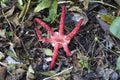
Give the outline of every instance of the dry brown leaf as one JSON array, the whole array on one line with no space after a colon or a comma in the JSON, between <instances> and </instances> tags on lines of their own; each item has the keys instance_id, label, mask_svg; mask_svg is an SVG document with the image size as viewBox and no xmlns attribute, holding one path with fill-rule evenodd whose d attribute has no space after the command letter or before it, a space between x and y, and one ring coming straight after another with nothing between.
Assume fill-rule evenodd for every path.
<instances>
[{"instance_id":1,"label":"dry brown leaf","mask_svg":"<svg viewBox=\"0 0 120 80\"><path fill-rule=\"evenodd\" d=\"M84 0L83 3L85 11L86 10L88 9L89 1L90 0Z\"/></svg>"},{"instance_id":2,"label":"dry brown leaf","mask_svg":"<svg viewBox=\"0 0 120 80\"><path fill-rule=\"evenodd\" d=\"M5 80L6 68L7 67L0 67L0 80Z\"/></svg>"},{"instance_id":3,"label":"dry brown leaf","mask_svg":"<svg viewBox=\"0 0 120 80\"><path fill-rule=\"evenodd\" d=\"M30 26L34 23L32 21L26 20L24 24L26 27L32 27Z\"/></svg>"},{"instance_id":4,"label":"dry brown leaf","mask_svg":"<svg viewBox=\"0 0 120 80\"><path fill-rule=\"evenodd\" d=\"M76 11L80 13L83 12L82 9L77 6L73 6L69 8L68 11Z\"/></svg>"},{"instance_id":5,"label":"dry brown leaf","mask_svg":"<svg viewBox=\"0 0 120 80\"><path fill-rule=\"evenodd\" d=\"M15 70L14 69L13 74L15 74L16 75L25 73L27 71L23 70L25 69L19 68Z\"/></svg>"},{"instance_id":6,"label":"dry brown leaf","mask_svg":"<svg viewBox=\"0 0 120 80\"><path fill-rule=\"evenodd\" d=\"M19 21L18 15L17 15L12 19L14 20L12 20L16 27L17 26L20 24Z\"/></svg>"},{"instance_id":7,"label":"dry brown leaf","mask_svg":"<svg viewBox=\"0 0 120 80\"><path fill-rule=\"evenodd\" d=\"M8 17L12 15L15 9L15 6L14 6L4 14L6 15L4 16Z\"/></svg>"}]
</instances>

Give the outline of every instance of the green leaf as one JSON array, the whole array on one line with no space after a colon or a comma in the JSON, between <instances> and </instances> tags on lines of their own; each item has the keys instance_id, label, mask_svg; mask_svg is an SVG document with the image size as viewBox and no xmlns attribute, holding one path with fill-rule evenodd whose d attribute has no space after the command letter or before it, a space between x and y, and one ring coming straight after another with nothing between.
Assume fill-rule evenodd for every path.
<instances>
[{"instance_id":1,"label":"green leaf","mask_svg":"<svg viewBox=\"0 0 120 80\"><path fill-rule=\"evenodd\" d=\"M34 10L34 12L38 12L46 8L49 8L49 14L47 18L44 18L44 21L51 22L51 23L54 22L54 21L58 15L57 16L57 11L58 5L57 0L42 0L37 6Z\"/></svg>"},{"instance_id":2,"label":"green leaf","mask_svg":"<svg viewBox=\"0 0 120 80\"><path fill-rule=\"evenodd\" d=\"M113 35L119 39L120 39L120 16L118 17L116 17L110 26L110 31Z\"/></svg>"},{"instance_id":3,"label":"green leaf","mask_svg":"<svg viewBox=\"0 0 120 80\"><path fill-rule=\"evenodd\" d=\"M116 67L117 70L120 70L120 55L117 60Z\"/></svg>"},{"instance_id":4,"label":"green leaf","mask_svg":"<svg viewBox=\"0 0 120 80\"><path fill-rule=\"evenodd\" d=\"M45 72L39 72L43 75L48 76L52 76L56 74L56 72L54 71L49 71Z\"/></svg>"},{"instance_id":5,"label":"green leaf","mask_svg":"<svg viewBox=\"0 0 120 80\"><path fill-rule=\"evenodd\" d=\"M7 32L8 37L9 36L13 36L13 32L9 31L11 32Z\"/></svg>"},{"instance_id":6,"label":"green leaf","mask_svg":"<svg viewBox=\"0 0 120 80\"><path fill-rule=\"evenodd\" d=\"M111 24L113 20L111 16L112 15L101 14L100 16L102 20L109 24Z\"/></svg>"},{"instance_id":7,"label":"green leaf","mask_svg":"<svg viewBox=\"0 0 120 80\"><path fill-rule=\"evenodd\" d=\"M52 50L48 48L44 48L43 51L47 56L52 56L53 54Z\"/></svg>"},{"instance_id":8,"label":"green leaf","mask_svg":"<svg viewBox=\"0 0 120 80\"><path fill-rule=\"evenodd\" d=\"M52 22L56 19L57 15L57 9L58 7L57 0L54 0L52 4L49 9L49 17L51 18Z\"/></svg>"},{"instance_id":9,"label":"green leaf","mask_svg":"<svg viewBox=\"0 0 120 80\"><path fill-rule=\"evenodd\" d=\"M49 8L51 5L53 1L54 0L42 0L37 6L34 10L34 12L38 12L46 8Z\"/></svg>"},{"instance_id":10,"label":"green leaf","mask_svg":"<svg viewBox=\"0 0 120 80\"><path fill-rule=\"evenodd\" d=\"M51 22L51 18L48 16L47 18L43 18L43 20L47 22Z\"/></svg>"}]
</instances>

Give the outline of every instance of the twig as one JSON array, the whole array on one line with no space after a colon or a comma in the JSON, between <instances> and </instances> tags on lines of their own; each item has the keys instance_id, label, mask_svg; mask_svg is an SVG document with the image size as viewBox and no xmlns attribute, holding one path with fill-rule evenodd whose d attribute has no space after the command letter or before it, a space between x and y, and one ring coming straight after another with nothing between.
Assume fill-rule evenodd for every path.
<instances>
[{"instance_id":1,"label":"twig","mask_svg":"<svg viewBox=\"0 0 120 80\"><path fill-rule=\"evenodd\" d=\"M28 57L29 54L21 38L20 41Z\"/></svg>"},{"instance_id":2,"label":"twig","mask_svg":"<svg viewBox=\"0 0 120 80\"><path fill-rule=\"evenodd\" d=\"M58 4L68 3L73 4L75 2L69 1L59 1Z\"/></svg>"},{"instance_id":3,"label":"twig","mask_svg":"<svg viewBox=\"0 0 120 80\"><path fill-rule=\"evenodd\" d=\"M12 28L12 26L6 16L3 10L2 9L2 13L4 17L8 23L10 27L11 32L13 32L14 32ZM14 34L15 33L13 33L13 34Z\"/></svg>"},{"instance_id":4,"label":"twig","mask_svg":"<svg viewBox=\"0 0 120 80\"><path fill-rule=\"evenodd\" d=\"M90 2L94 3L98 3L111 7L116 9L118 8L112 5L104 2L102 1L104 0L98 1L92 1L90 0Z\"/></svg>"},{"instance_id":5,"label":"twig","mask_svg":"<svg viewBox=\"0 0 120 80\"><path fill-rule=\"evenodd\" d=\"M26 9L25 10L24 15L21 22L23 22L26 15L28 11L31 1L32 0L28 0L28 3L24 5L26 5Z\"/></svg>"},{"instance_id":6,"label":"twig","mask_svg":"<svg viewBox=\"0 0 120 80\"><path fill-rule=\"evenodd\" d=\"M58 73L50 77L45 78L42 80L47 80L52 78L56 76L58 76L64 73L65 72L66 72L72 69L73 67L72 65L71 67Z\"/></svg>"}]
</instances>

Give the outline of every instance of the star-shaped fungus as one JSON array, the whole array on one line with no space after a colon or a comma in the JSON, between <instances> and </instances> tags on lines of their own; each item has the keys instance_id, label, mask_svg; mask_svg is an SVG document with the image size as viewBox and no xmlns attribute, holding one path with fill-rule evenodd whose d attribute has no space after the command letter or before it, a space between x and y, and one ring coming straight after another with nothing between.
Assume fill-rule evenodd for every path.
<instances>
[{"instance_id":1,"label":"star-shaped fungus","mask_svg":"<svg viewBox=\"0 0 120 80\"><path fill-rule=\"evenodd\" d=\"M37 18L34 19L35 31L38 38L38 39L44 43L51 43L54 48L52 60L50 65L50 69L53 69L54 67L55 62L58 56L58 49L63 47L64 51L65 51L67 56L72 56L72 54L68 47L68 45L70 41L76 34L78 32L83 21L83 18L80 19L78 23L77 23L75 27L68 35L64 35L64 26L65 16L66 8L64 4L62 7L61 19L60 17L59 31L58 32L54 32L49 25L48 25L43 21L41 19ZM44 38L40 32L39 31L38 27L36 26L36 22L40 24L41 26L47 30L50 35L50 38Z\"/></svg>"}]
</instances>

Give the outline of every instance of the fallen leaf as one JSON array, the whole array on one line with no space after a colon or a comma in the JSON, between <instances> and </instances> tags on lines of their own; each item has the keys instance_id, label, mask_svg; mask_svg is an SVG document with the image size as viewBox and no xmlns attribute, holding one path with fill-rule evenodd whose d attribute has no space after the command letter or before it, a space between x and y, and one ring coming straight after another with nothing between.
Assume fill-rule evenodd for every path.
<instances>
[{"instance_id":1,"label":"fallen leaf","mask_svg":"<svg viewBox=\"0 0 120 80\"><path fill-rule=\"evenodd\" d=\"M34 10L34 12L38 12L46 8L49 8L51 6L52 2L52 0L42 0L37 6Z\"/></svg>"},{"instance_id":2,"label":"fallen leaf","mask_svg":"<svg viewBox=\"0 0 120 80\"><path fill-rule=\"evenodd\" d=\"M13 6L10 10L5 13L5 16L8 17L12 15L13 15L14 9L15 11L15 6Z\"/></svg>"},{"instance_id":3,"label":"fallen leaf","mask_svg":"<svg viewBox=\"0 0 120 80\"><path fill-rule=\"evenodd\" d=\"M120 39L120 16L116 17L110 26L110 31L113 35L119 39Z\"/></svg>"},{"instance_id":4,"label":"fallen leaf","mask_svg":"<svg viewBox=\"0 0 120 80\"><path fill-rule=\"evenodd\" d=\"M14 70L12 73L16 75L25 73L27 71L21 68L17 68L19 69Z\"/></svg>"},{"instance_id":5,"label":"fallen leaf","mask_svg":"<svg viewBox=\"0 0 120 80\"><path fill-rule=\"evenodd\" d=\"M89 1L90 0L84 0L83 3L85 11L86 10L88 9Z\"/></svg>"},{"instance_id":6,"label":"fallen leaf","mask_svg":"<svg viewBox=\"0 0 120 80\"><path fill-rule=\"evenodd\" d=\"M113 20L111 16L111 15L102 14L100 15L101 19L101 20L105 21L107 24L111 24Z\"/></svg>"},{"instance_id":7,"label":"fallen leaf","mask_svg":"<svg viewBox=\"0 0 120 80\"><path fill-rule=\"evenodd\" d=\"M48 48L43 48L43 52L48 56L52 56L53 54L52 50Z\"/></svg>"},{"instance_id":8,"label":"fallen leaf","mask_svg":"<svg viewBox=\"0 0 120 80\"><path fill-rule=\"evenodd\" d=\"M0 37L5 38L6 38L5 32L7 31L5 29L1 29L3 30L0 30Z\"/></svg>"},{"instance_id":9,"label":"fallen leaf","mask_svg":"<svg viewBox=\"0 0 120 80\"><path fill-rule=\"evenodd\" d=\"M44 72L39 72L43 75L48 76L52 76L56 74L56 72L54 71L48 71Z\"/></svg>"},{"instance_id":10,"label":"fallen leaf","mask_svg":"<svg viewBox=\"0 0 120 80\"><path fill-rule=\"evenodd\" d=\"M28 67L27 76L26 75L27 79L27 80L31 80L35 78L34 73L35 73L31 65Z\"/></svg>"},{"instance_id":11,"label":"fallen leaf","mask_svg":"<svg viewBox=\"0 0 120 80\"><path fill-rule=\"evenodd\" d=\"M12 20L16 27L17 26L20 24L19 20L18 15L15 15L15 16Z\"/></svg>"},{"instance_id":12,"label":"fallen leaf","mask_svg":"<svg viewBox=\"0 0 120 80\"><path fill-rule=\"evenodd\" d=\"M120 55L117 60L116 67L117 70L120 70Z\"/></svg>"},{"instance_id":13,"label":"fallen leaf","mask_svg":"<svg viewBox=\"0 0 120 80\"><path fill-rule=\"evenodd\" d=\"M52 21L50 22L53 22L57 16L57 6L58 8L57 0L53 0L53 1L49 9L49 15Z\"/></svg>"},{"instance_id":14,"label":"fallen leaf","mask_svg":"<svg viewBox=\"0 0 120 80\"><path fill-rule=\"evenodd\" d=\"M5 3L1 2L0 4L2 8L8 7L7 6Z\"/></svg>"}]
</instances>

